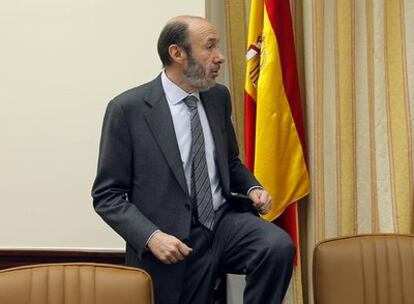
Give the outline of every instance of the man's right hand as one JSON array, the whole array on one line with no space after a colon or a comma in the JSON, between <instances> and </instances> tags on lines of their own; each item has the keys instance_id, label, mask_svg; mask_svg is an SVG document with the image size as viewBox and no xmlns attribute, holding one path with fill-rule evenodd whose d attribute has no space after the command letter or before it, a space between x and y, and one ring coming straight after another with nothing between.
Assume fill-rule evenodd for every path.
<instances>
[{"instance_id":1,"label":"man's right hand","mask_svg":"<svg viewBox=\"0 0 414 304\"><path fill-rule=\"evenodd\" d=\"M171 235L158 231L149 240L147 245L149 249L159 260L165 264L172 264L182 260L191 253L192 249L175 237Z\"/></svg>"}]
</instances>

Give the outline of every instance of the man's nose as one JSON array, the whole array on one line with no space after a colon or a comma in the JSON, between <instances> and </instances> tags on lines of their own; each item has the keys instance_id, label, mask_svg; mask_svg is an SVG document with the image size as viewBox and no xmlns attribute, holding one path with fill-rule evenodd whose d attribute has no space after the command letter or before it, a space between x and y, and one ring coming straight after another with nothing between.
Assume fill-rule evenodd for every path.
<instances>
[{"instance_id":1,"label":"man's nose","mask_svg":"<svg viewBox=\"0 0 414 304\"><path fill-rule=\"evenodd\" d=\"M214 59L215 59L214 63L219 64L223 64L225 61L225 59L223 55L219 49L218 48L217 53Z\"/></svg>"}]
</instances>

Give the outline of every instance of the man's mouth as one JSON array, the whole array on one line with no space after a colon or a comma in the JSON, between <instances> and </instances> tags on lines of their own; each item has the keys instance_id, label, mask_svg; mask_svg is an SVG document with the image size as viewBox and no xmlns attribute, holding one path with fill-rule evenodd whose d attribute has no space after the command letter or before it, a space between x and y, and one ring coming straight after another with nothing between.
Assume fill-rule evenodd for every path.
<instances>
[{"instance_id":1,"label":"man's mouth","mask_svg":"<svg viewBox=\"0 0 414 304\"><path fill-rule=\"evenodd\" d=\"M213 69L210 70L210 75L215 78L216 77L220 76L219 75L219 73L220 67Z\"/></svg>"}]
</instances>

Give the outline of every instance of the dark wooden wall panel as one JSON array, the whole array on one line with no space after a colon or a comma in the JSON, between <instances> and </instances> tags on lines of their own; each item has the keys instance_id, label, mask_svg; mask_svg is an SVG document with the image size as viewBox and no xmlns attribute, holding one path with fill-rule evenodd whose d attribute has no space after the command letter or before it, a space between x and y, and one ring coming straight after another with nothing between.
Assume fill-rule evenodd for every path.
<instances>
[{"instance_id":1,"label":"dark wooden wall panel","mask_svg":"<svg viewBox=\"0 0 414 304\"><path fill-rule=\"evenodd\" d=\"M55 263L80 262L85 262L106 263L124 265L124 258L125 254L121 252L100 251L86 250L39 250L35 249L31 250L27 249L0 249L0 269L34 264Z\"/></svg>"}]
</instances>

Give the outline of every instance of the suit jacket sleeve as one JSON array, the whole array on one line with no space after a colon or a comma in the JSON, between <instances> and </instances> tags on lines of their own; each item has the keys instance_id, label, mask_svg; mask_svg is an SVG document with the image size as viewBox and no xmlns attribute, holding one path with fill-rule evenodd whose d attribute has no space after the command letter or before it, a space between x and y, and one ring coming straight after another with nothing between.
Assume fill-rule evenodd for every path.
<instances>
[{"instance_id":1,"label":"suit jacket sleeve","mask_svg":"<svg viewBox=\"0 0 414 304\"><path fill-rule=\"evenodd\" d=\"M92 190L93 203L96 211L103 219L107 223L137 251L138 255L142 254L149 236L158 228L140 212L136 206L128 201L128 193L130 192L132 176L132 150L130 134L123 110L120 105L114 100L108 104L105 116L102 131L98 163L97 175Z\"/></svg>"}]
</instances>

